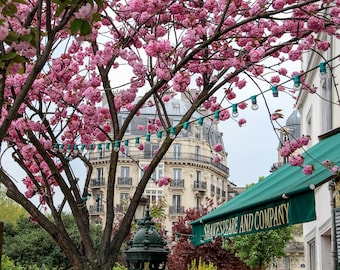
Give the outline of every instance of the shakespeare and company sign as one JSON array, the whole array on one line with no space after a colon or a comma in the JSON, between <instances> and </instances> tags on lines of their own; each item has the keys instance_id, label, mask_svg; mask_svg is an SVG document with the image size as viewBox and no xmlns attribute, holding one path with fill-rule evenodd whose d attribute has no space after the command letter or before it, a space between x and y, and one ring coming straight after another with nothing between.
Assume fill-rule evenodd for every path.
<instances>
[{"instance_id":1,"label":"shakespeare and company sign","mask_svg":"<svg viewBox=\"0 0 340 270\"><path fill-rule=\"evenodd\" d=\"M255 205L251 203L251 198L244 207L234 208L238 205L234 203L230 204L226 203L210 213L192 222L192 244L197 245L209 242L219 236L226 238L238 235L253 233L275 229L295 224L316 220L314 190L307 191L291 195L284 199L282 197ZM237 201L237 197L233 200Z\"/></svg>"},{"instance_id":2,"label":"shakespeare and company sign","mask_svg":"<svg viewBox=\"0 0 340 270\"><path fill-rule=\"evenodd\" d=\"M285 202L278 205L274 205L269 207L254 210L253 212L243 213L230 217L221 220L216 222L204 224L204 240L212 239L218 236L228 237L243 234L252 233L265 230L278 228L289 225L289 202Z\"/></svg>"}]
</instances>

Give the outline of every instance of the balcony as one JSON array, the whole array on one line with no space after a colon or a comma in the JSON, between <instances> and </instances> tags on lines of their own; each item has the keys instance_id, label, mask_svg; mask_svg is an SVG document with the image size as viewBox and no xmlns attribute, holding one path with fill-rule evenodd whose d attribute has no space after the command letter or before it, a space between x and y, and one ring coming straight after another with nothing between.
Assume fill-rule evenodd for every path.
<instances>
[{"instance_id":1,"label":"balcony","mask_svg":"<svg viewBox=\"0 0 340 270\"><path fill-rule=\"evenodd\" d=\"M224 173L229 174L229 168L226 166L220 163L212 163L213 159L211 157L207 156L199 155L192 153L183 153L177 154L173 152L168 152L163 158L164 161L168 161L185 162L194 162L198 163L209 164L223 171Z\"/></svg>"},{"instance_id":2,"label":"balcony","mask_svg":"<svg viewBox=\"0 0 340 270\"><path fill-rule=\"evenodd\" d=\"M196 181L198 180L194 181L193 188L194 191L204 192L207 191L207 182L203 181Z\"/></svg>"},{"instance_id":3,"label":"balcony","mask_svg":"<svg viewBox=\"0 0 340 270\"><path fill-rule=\"evenodd\" d=\"M170 188L173 189L183 189L184 187L184 179L173 179L170 183Z\"/></svg>"},{"instance_id":4,"label":"balcony","mask_svg":"<svg viewBox=\"0 0 340 270\"><path fill-rule=\"evenodd\" d=\"M176 206L169 206L169 214L172 215L179 215L184 214L184 206L178 206L174 205Z\"/></svg>"},{"instance_id":5,"label":"balcony","mask_svg":"<svg viewBox=\"0 0 340 270\"><path fill-rule=\"evenodd\" d=\"M105 179L103 178L94 178L96 179L91 179L90 183L90 187L93 188L99 188L105 185Z\"/></svg>"},{"instance_id":6,"label":"balcony","mask_svg":"<svg viewBox=\"0 0 340 270\"><path fill-rule=\"evenodd\" d=\"M118 177L118 186L131 186L132 184L132 177Z\"/></svg>"},{"instance_id":7,"label":"balcony","mask_svg":"<svg viewBox=\"0 0 340 270\"><path fill-rule=\"evenodd\" d=\"M104 206L101 204L97 204L99 205L90 205L89 210L89 214L92 215L100 215L104 214Z\"/></svg>"}]
</instances>

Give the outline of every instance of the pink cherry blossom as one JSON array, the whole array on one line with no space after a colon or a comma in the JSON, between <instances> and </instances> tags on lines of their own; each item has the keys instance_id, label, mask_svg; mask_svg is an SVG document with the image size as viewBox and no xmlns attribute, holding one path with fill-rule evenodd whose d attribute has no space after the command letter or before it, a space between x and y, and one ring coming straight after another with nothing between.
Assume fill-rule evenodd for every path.
<instances>
[{"instance_id":1,"label":"pink cherry blossom","mask_svg":"<svg viewBox=\"0 0 340 270\"><path fill-rule=\"evenodd\" d=\"M289 158L289 162L291 165L292 166L300 166L302 165L304 161L304 157L302 155L298 154L299 155L290 156Z\"/></svg>"},{"instance_id":2,"label":"pink cherry blossom","mask_svg":"<svg viewBox=\"0 0 340 270\"><path fill-rule=\"evenodd\" d=\"M314 169L313 165L304 165L303 169L303 173L307 175L311 175L313 173Z\"/></svg>"},{"instance_id":3,"label":"pink cherry blossom","mask_svg":"<svg viewBox=\"0 0 340 270\"><path fill-rule=\"evenodd\" d=\"M220 143L218 143L214 145L213 148L215 152L219 152L223 151L223 145Z\"/></svg>"},{"instance_id":4,"label":"pink cherry blossom","mask_svg":"<svg viewBox=\"0 0 340 270\"><path fill-rule=\"evenodd\" d=\"M245 102L240 102L238 105L239 108L243 110L246 109L248 104Z\"/></svg>"},{"instance_id":5,"label":"pink cherry blossom","mask_svg":"<svg viewBox=\"0 0 340 270\"><path fill-rule=\"evenodd\" d=\"M254 62L258 62L264 57L265 53L264 47L263 49L262 47L260 48L252 49L249 54L250 56L250 61Z\"/></svg>"},{"instance_id":6,"label":"pink cherry blossom","mask_svg":"<svg viewBox=\"0 0 340 270\"><path fill-rule=\"evenodd\" d=\"M167 176L162 176L161 178L156 181L157 185L160 187L169 185L170 181L171 183L171 178Z\"/></svg>"},{"instance_id":7,"label":"pink cherry blossom","mask_svg":"<svg viewBox=\"0 0 340 270\"><path fill-rule=\"evenodd\" d=\"M220 162L221 160L221 158L220 157L216 155L216 157L215 155L212 162L216 164Z\"/></svg>"},{"instance_id":8,"label":"pink cherry blossom","mask_svg":"<svg viewBox=\"0 0 340 270\"><path fill-rule=\"evenodd\" d=\"M144 144L142 143L140 143L137 148L139 149L137 150L143 151L144 149Z\"/></svg>"},{"instance_id":9,"label":"pink cherry blossom","mask_svg":"<svg viewBox=\"0 0 340 270\"><path fill-rule=\"evenodd\" d=\"M281 75L285 75L283 76L287 75L288 72L286 68L280 68L278 71L278 73Z\"/></svg>"},{"instance_id":10,"label":"pink cherry blossom","mask_svg":"<svg viewBox=\"0 0 340 270\"><path fill-rule=\"evenodd\" d=\"M247 120L246 122L246 119L242 118L238 120L238 124L241 128L245 123L246 125Z\"/></svg>"},{"instance_id":11,"label":"pink cherry blossom","mask_svg":"<svg viewBox=\"0 0 340 270\"><path fill-rule=\"evenodd\" d=\"M6 27L2 25L0 27L0 39L1 41L5 40L5 39L7 36L9 32L9 31L8 27Z\"/></svg>"},{"instance_id":12,"label":"pink cherry blossom","mask_svg":"<svg viewBox=\"0 0 340 270\"><path fill-rule=\"evenodd\" d=\"M219 115L219 119L222 121L224 121L230 118L230 114L228 110L222 110Z\"/></svg>"}]
</instances>

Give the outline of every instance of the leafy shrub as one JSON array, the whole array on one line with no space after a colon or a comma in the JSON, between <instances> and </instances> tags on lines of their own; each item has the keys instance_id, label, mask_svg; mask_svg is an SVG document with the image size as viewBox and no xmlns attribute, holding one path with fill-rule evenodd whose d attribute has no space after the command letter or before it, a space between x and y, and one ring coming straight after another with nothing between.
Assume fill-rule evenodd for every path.
<instances>
[{"instance_id":1,"label":"leafy shrub","mask_svg":"<svg viewBox=\"0 0 340 270\"><path fill-rule=\"evenodd\" d=\"M198 266L195 258L191 263L191 265L188 265L188 270L217 270L217 268L212 262L206 263L207 262L202 262L202 258L199 258Z\"/></svg>"}]
</instances>

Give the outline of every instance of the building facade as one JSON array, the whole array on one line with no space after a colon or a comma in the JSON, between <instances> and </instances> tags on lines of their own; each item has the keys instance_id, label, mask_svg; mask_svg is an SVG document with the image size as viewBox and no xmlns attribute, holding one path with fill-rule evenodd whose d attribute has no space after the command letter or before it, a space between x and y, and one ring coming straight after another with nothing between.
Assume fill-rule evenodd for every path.
<instances>
[{"instance_id":1,"label":"building facade","mask_svg":"<svg viewBox=\"0 0 340 270\"><path fill-rule=\"evenodd\" d=\"M213 151L212 146L218 143L223 144L223 135L218 129L217 124L206 117L206 112L203 110L194 114L187 129L182 131L177 137L151 177L144 192L143 198L145 202L151 205L161 201L166 205L165 212L166 218L165 229L171 232L172 224L179 216L183 216L186 209L193 208L200 208L204 201L205 197L211 198L216 206L228 199L228 190L233 190L234 185L228 181L229 171L227 164L227 154L224 150L217 153ZM155 151L159 148L162 138L155 133L146 139L146 131L139 128L157 120L157 115L153 107L141 109L141 115L134 118L130 124L124 139L128 139L130 143L124 146L124 151L120 151L115 191L115 204L117 216L123 215L131 197L143 173L143 167L148 165L152 159ZM93 166L92 180L90 186L91 197L87 202L90 214L91 221L100 225L105 219L105 213L106 175L108 175L110 151L103 146L96 148L90 155L90 160ZM176 126L190 105L184 97L180 99L173 99L165 103L172 126ZM163 176L171 177L170 185L159 187L155 182ZM128 112L121 111L119 115L120 123L124 122ZM135 143L143 143L144 149L140 151ZM215 154L219 155L220 162L213 163ZM203 115L203 124L198 121ZM143 216L137 210L136 216Z\"/></svg>"},{"instance_id":2,"label":"building facade","mask_svg":"<svg viewBox=\"0 0 340 270\"><path fill-rule=\"evenodd\" d=\"M340 122L339 89L339 76L340 70L337 59L340 53L339 42L334 39L327 36L319 36L319 40L328 40L331 45L327 52L323 53L311 53L304 55L303 64L303 70L306 71L305 81L312 86L310 90L302 89L299 94L297 102L297 106L301 114L301 134L310 136L311 140L307 148L319 142L319 136L335 130L340 127ZM336 248L333 233L333 208L340 205L335 205L334 194L334 182L330 181L316 188L315 193L316 214L317 218L315 221L306 223L303 226L306 262L306 268L310 270L335 269L336 259ZM313 94L309 93L311 90L316 92Z\"/></svg>"}]
</instances>

